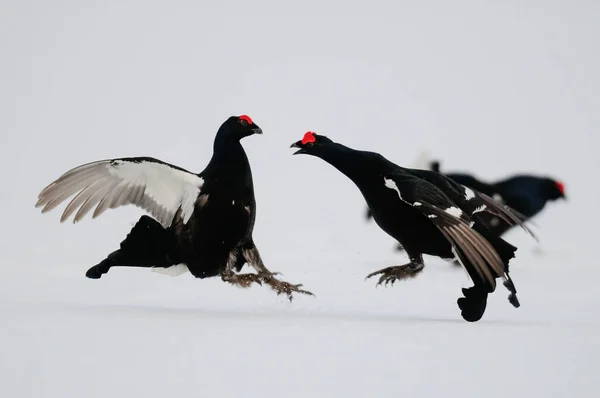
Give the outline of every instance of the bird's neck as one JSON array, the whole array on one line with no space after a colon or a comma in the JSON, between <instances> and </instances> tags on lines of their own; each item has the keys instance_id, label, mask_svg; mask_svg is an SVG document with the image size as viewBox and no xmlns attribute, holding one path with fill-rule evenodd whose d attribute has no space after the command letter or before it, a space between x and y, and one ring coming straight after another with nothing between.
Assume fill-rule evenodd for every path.
<instances>
[{"instance_id":1,"label":"bird's neck","mask_svg":"<svg viewBox=\"0 0 600 398\"><path fill-rule=\"evenodd\" d=\"M360 159L363 157L361 152L337 143L333 143L326 146L323 146L316 155L334 167L357 184L359 184L366 174L365 171L365 163Z\"/></svg>"},{"instance_id":2,"label":"bird's neck","mask_svg":"<svg viewBox=\"0 0 600 398\"><path fill-rule=\"evenodd\" d=\"M222 137L217 136L214 142L213 151L213 155L207 167L209 169L214 172L246 172L250 171L249 161L245 151L239 140L221 136Z\"/></svg>"}]
</instances>

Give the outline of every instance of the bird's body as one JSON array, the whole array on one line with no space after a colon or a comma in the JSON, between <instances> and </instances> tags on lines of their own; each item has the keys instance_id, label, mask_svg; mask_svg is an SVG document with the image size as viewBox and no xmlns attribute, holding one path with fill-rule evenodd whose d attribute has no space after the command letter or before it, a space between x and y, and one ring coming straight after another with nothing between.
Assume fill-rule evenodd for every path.
<instances>
[{"instance_id":1,"label":"bird's body","mask_svg":"<svg viewBox=\"0 0 600 398\"><path fill-rule=\"evenodd\" d=\"M252 246L252 235L256 214L256 204L251 169L245 152L239 142L225 145L226 151L218 151L206 168L199 176L204 179L202 194L197 201L192 222L184 223L181 217L177 218L173 227L178 239L178 249L184 256L184 261L192 273L198 277L219 275L223 271L226 264L234 259L243 259L242 248L249 244Z\"/></svg>"},{"instance_id":2,"label":"bird's body","mask_svg":"<svg viewBox=\"0 0 600 398\"><path fill-rule=\"evenodd\" d=\"M212 158L203 171L197 174L154 158L146 157L121 158L92 162L70 170L42 191L36 206L44 206L43 212L51 210L72 195L77 194L65 209L60 222L65 220L78 209L73 222L79 221L95 206L94 218L107 209L132 204L149 211L153 217L142 216L118 249L101 262L89 269L86 275L96 280L113 267L126 266L162 269L163 273L180 274L182 268L200 279L220 275L223 280L244 287L255 283L266 283L279 293L286 293L291 298L291 292L310 293L277 279L264 265L252 237L256 216L256 203L251 168L246 154L240 142L242 138L262 131L248 116L230 117L218 131L214 141ZM247 262L258 274L237 274Z\"/></svg>"},{"instance_id":3,"label":"bird's body","mask_svg":"<svg viewBox=\"0 0 600 398\"><path fill-rule=\"evenodd\" d=\"M332 141L327 137L308 132L302 141L295 142L292 147L301 148L296 153L312 155L321 158L344 174L353 181L362 194L378 226L403 246L410 260L408 264L386 268L368 275L381 275L379 283L398 280L416 276L424 267L422 255L426 254L447 259L459 258L475 284L471 289L463 289L465 297L458 300L464 320L478 321L485 311L487 295L495 290L497 278L504 278L504 284L511 292L509 299L514 306L519 306L514 285L509 275L508 264L517 249L500 238L489 234L479 218L479 213L490 212L514 223L520 223L517 217L485 195L477 193L456 183L442 175L431 171L403 168L391 162L378 153L355 150Z\"/></svg>"},{"instance_id":4,"label":"bird's body","mask_svg":"<svg viewBox=\"0 0 600 398\"><path fill-rule=\"evenodd\" d=\"M450 245L433 223L429 222L424 214L413 206L400 199L391 176L396 176L400 178L411 178L405 169L399 168L377 153L362 151L355 151L337 144L331 157L326 156L324 159L329 162L345 174L355 183L362 194L376 222L381 229L398 241L410 246L417 252L447 258L453 258ZM372 164L373 173L364 172L370 167L361 168L366 164ZM348 162L346 163L341 155L347 155ZM388 183L385 176L390 176ZM351 169L355 172L346 172Z\"/></svg>"}]
</instances>

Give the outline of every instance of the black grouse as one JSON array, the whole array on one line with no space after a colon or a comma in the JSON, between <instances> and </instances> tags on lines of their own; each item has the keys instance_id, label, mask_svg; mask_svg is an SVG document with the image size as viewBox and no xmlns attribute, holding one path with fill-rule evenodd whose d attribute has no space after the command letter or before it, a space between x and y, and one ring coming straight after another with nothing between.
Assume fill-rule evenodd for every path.
<instances>
[{"instance_id":1,"label":"black grouse","mask_svg":"<svg viewBox=\"0 0 600 398\"><path fill-rule=\"evenodd\" d=\"M201 173L195 174L176 166L151 157L130 157L96 161L73 168L45 188L39 195L36 207L43 206L42 213L52 210L69 197L76 194L67 206L59 221L64 222L77 210L73 222L79 222L94 206L93 219L108 209L131 204L148 211L154 218L143 215L120 245L119 249L111 253L103 261L87 270L86 277L97 279L114 267L146 267L173 275L188 271L197 278L206 278L220 275L223 281L242 287L248 287L254 282L267 284L279 294L287 294L291 301L293 292L313 294L300 289L300 285L293 285L279 280L265 267L252 236L256 214L256 206L251 168L240 140L254 134L262 134L262 130L246 115L229 117L220 127L214 139L212 159ZM247 262L257 273L238 274Z\"/></svg>"},{"instance_id":2,"label":"black grouse","mask_svg":"<svg viewBox=\"0 0 600 398\"><path fill-rule=\"evenodd\" d=\"M525 220L529 220L541 212L548 202L566 198L564 183L553 178L530 175L514 175L499 181L489 183L481 181L472 175L464 173L442 173L460 184L484 193L515 210L524 216ZM495 234L502 235L514 226L492 214L483 214L484 221ZM431 161L430 169L440 173L440 161Z\"/></svg>"},{"instance_id":3,"label":"black grouse","mask_svg":"<svg viewBox=\"0 0 600 398\"><path fill-rule=\"evenodd\" d=\"M293 154L305 154L319 157L330 164L354 182L364 197L378 226L403 245L410 260L408 264L388 267L372 273L367 276L381 275L378 284L414 277L424 269L423 254L431 255L450 260L457 258L465 268L474 284L472 288L462 289L464 296L456 300L463 318L471 322L478 321L484 315L488 294L496 289L496 278L503 278L505 287L510 291L509 302L515 307L519 307L515 286L510 277L508 265L517 248L495 235L489 233L481 223L479 215L486 212L492 213L510 222L518 224L529 231L517 216L488 196L471 190L436 172L425 170L403 168L393 163L378 153L356 150L334 142L325 136L309 132L302 139L292 144L291 148L300 148Z\"/></svg>"}]
</instances>

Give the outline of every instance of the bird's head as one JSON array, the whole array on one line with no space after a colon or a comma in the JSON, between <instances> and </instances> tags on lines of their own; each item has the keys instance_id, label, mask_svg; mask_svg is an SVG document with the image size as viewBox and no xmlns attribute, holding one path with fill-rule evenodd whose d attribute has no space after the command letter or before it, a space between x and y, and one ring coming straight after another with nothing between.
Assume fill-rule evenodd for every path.
<instances>
[{"instance_id":1,"label":"bird's head","mask_svg":"<svg viewBox=\"0 0 600 398\"><path fill-rule=\"evenodd\" d=\"M249 116L245 115L241 115L239 116L232 116L227 119L221 126L220 131L225 133L229 136L238 140L254 134L262 134L263 132L261 128L255 124Z\"/></svg>"},{"instance_id":2,"label":"bird's head","mask_svg":"<svg viewBox=\"0 0 600 398\"><path fill-rule=\"evenodd\" d=\"M328 144L334 143L333 141L327 137L323 135L319 135L313 132L309 131L304 135L303 139L296 142L291 145L290 148L298 148L300 149L293 154L305 154L314 155L318 153L319 149Z\"/></svg>"},{"instance_id":3,"label":"bird's head","mask_svg":"<svg viewBox=\"0 0 600 398\"><path fill-rule=\"evenodd\" d=\"M546 185L546 196L551 200L566 199L565 184L561 181L549 179Z\"/></svg>"}]
</instances>

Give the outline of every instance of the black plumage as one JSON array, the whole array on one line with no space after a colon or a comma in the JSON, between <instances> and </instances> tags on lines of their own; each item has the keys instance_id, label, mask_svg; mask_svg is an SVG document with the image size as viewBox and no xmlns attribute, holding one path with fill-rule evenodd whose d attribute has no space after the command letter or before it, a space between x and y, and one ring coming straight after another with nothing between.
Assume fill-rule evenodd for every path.
<instances>
[{"instance_id":1,"label":"black plumage","mask_svg":"<svg viewBox=\"0 0 600 398\"><path fill-rule=\"evenodd\" d=\"M113 267L145 267L173 275L188 271L198 278L221 276L222 280L243 287L265 283L279 294L284 293L291 299L293 292L313 294L294 285L279 280L265 267L252 236L256 215L256 205L252 174L248 158L239 140L254 134L262 134L262 130L246 115L229 117L220 127L214 139L212 159L201 173L195 174L179 167L150 157L134 157L103 160L81 165L67 172L44 189L39 195L36 207L44 206L42 212L50 211L72 195L76 195L67 206L61 218L62 223L78 209L73 222L79 221L95 207L94 218L107 209L132 204L149 212L154 217L142 216L121 244L119 248L98 264L90 268L85 275L96 280ZM247 262L257 273L238 274Z\"/></svg>"},{"instance_id":2,"label":"black plumage","mask_svg":"<svg viewBox=\"0 0 600 398\"><path fill-rule=\"evenodd\" d=\"M473 191L434 171L403 168L393 163L378 153L351 149L324 136L309 132L300 140L290 146L300 149L294 153L316 156L329 163L353 181L363 195L378 226L403 245L410 260L408 264L389 267L373 273L367 276L381 275L378 284L391 282L415 276L424 269L423 255L427 254L450 260L456 258L462 263L475 285L462 291L465 296L456 300L463 318L468 321L477 321L484 315L488 294L495 291L497 278L504 278L504 286L510 291L509 300L515 308L520 305L516 296L516 289L509 275L509 263L517 248L500 238L490 233L480 221L480 213L492 213L511 223L518 224L527 229L516 215L484 194Z\"/></svg>"}]
</instances>

